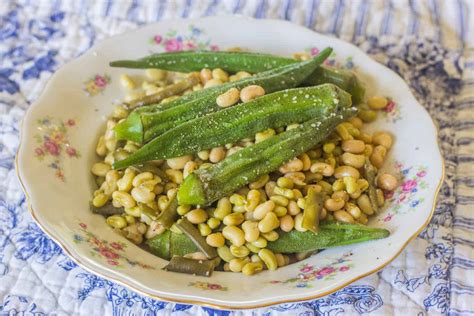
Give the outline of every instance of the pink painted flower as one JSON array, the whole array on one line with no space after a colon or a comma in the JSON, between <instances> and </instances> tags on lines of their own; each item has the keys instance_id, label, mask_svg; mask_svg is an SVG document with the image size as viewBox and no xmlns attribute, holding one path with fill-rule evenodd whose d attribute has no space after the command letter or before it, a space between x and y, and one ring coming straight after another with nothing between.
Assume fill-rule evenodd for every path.
<instances>
[{"instance_id":1,"label":"pink painted flower","mask_svg":"<svg viewBox=\"0 0 474 316\"><path fill-rule=\"evenodd\" d=\"M121 250L119 251L123 250L123 248L122 244L115 242L113 242L109 245L113 248L117 250Z\"/></svg>"},{"instance_id":2,"label":"pink painted flower","mask_svg":"<svg viewBox=\"0 0 474 316\"><path fill-rule=\"evenodd\" d=\"M216 290L221 289L221 286L218 284L210 284L209 283L208 288L212 290Z\"/></svg>"},{"instance_id":3,"label":"pink painted flower","mask_svg":"<svg viewBox=\"0 0 474 316\"><path fill-rule=\"evenodd\" d=\"M68 119L66 123L67 123L68 126L75 126L76 123L74 119Z\"/></svg>"},{"instance_id":4,"label":"pink painted flower","mask_svg":"<svg viewBox=\"0 0 474 316\"><path fill-rule=\"evenodd\" d=\"M310 54L313 56L317 55L320 51L318 48L314 47L312 49L311 47Z\"/></svg>"},{"instance_id":5,"label":"pink painted flower","mask_svg":"<svg viewBox=\"0 0 474 316\"><path fill-rule=\"evenodd\" d=\"M426 175L426 171L424 170L420 171L416 174L418 177L424 177Z\"/></svg>"},{"instance_id":6,"label":"pink painted flower","mask_svg":"<svg viewBox=\"0 0 474 316\"><path fill-rule=\"evenodd\" d=\"M386 222L390 221L393 217L393 215L392 214L388 214L383 220L385 222Z\"/></svg>"},{"instance_id":7,"label":"pink painted flower","mask_svg":"<svg viewBox=\"0 0 474 316\"><path fill-rule=\"evenodd\" d=\"M95 237L91 237L93 238L90 238L89 242L100 247L103 247L103 245L102 241L101 241Z\"/></svg>"},{"instance_id":8,"label":"pink painted flower","mask_svg":"<svg viewBox=\"0 0 474 316\"><path fill-rule=\"evenodd\" d=\"M44 142L44 147L48 153L49 151L49 153L54 156L58 156L60 153L60 149L58 145L54 142L49 139Z\"/></svg>"},{"instance_id":9,"label":"pink painted flower","mask_svg":"<svg viewBox=\"0 0 474 316\"><path fill-rule=\"evenodd\" d=\"M210 47L211 51L218 51L219 49L220 48L216 45L211 45Z\"/></svg>"},{"instance_id":10,"label":"pink painted flower","mask_svg":"<svg viewBox=\"0 0 474 316\"><path fill-rule=\"evenodd\" d=\"M276 284L281 283L281 281L273 280L269 282L272 284Z\"/></svg>"},{"instance_id":11,"label":"pink painted flower","mask_svg":"<svg viewBox=\"0 0 474 316\"><path fill-rule=\"evenodd\" d=\"M183 47L182 42L178 41L177 39L173 38L174 39L169 39L165 41L165 49L167 52L180 51L181 51Z\"/></svg>"},{"instance_id":12,"label":"pink painted flower","mask_svg":"<svg viewBox=\"0 0 474 316\"><path fill-rule=\"evenodd\" d=\"M189 50L195 50L197 47L194 42L187 42L186 44L186 48Z\"/></svg>"},{"instance_id":13,"label":"pink painted flower","mask_svg":"<svg viewBox=\"0 0 474 316\"><path fill-rule=\"evenodd\" d=\"M408 180L404 182L401 187L403 192L409 192L418 185L416 180Z\"/></svg>"},{"instance_id":14,"label":"pink painted flower","mask_svg":"<svg viewBox=\"0 0 474 316\"><path fill-rule=\"evenodd\" d=\"M343 272L348 270L351 269L347 266L343 266L339 268L339 271Z\"/></svg>"},{"instance_id":15,"label":"pink painted flower","mask_svg":"<svg viewBox=\"0 0 474 316\"><path fill-rule=\"evenodd\" d=\"M113 266L117 266L119 263L117 261L113 260L107 260L107 263Z\"/></svg>"},{"instance_id":16,"label":"pink painted flower","mask_svg":"<svg viewBox=\"0 0 474 316\"><path fill-rule=\"evenodd\" d=\"M84 223L80 223L79 226L84 229L88 228L86 227L88 226Z\"/></svg>"},{"instance_id":17,"label":"pink painted flower","mask_svg":"<svg viewBox=\"0 0 474 316\"><path fill-rule=\"evenodd\" d=\"M391 100L390 100L384 110L384 111L388 113L393 111L395 107L395 103Z\"/></svg>"},{"instance_id":18,"label":"pink painted flower","mask_svg":"<svg viewBox=\"0 0 474 316\"><path fill-rule=\"evenodd\" d=\"M406 196L403 192L399 197L397 203L401 203L402 202L406 199Z\"/></svg>"},{"instance_id":19,"label":"pink painted flower","mask_svg":"<svg viewBox=\"0 0 474 316\"><path fill-rule=\"evenodd\" d=\"M161 37L163 36L157 35L153 37L153 39L156 44L160 44L161 43L163 38Z\"/></svg>"},{"instance_id":20,"label":"pink painted flower","mask_svg":"<svg viewBox=\"0 0 474 316\"><path fill-rule=\"evenodd\" d=\"M38 148L35 149L35 154L38 156L43 156L44 154L44 153L43 149L42 149L38 147Z\"/></svg>"},{"instance_id":21,"label":"pink painted flower","mask_svg":"<svg viewBox=\"0 0 474 316\"><path fill-rule=\"evenodd\" d=\"M332 267L325 267L315 273L319 276L325 276L330 274L334 272L336 270Z\"/></svg>"},{"instance_id":22,"label":"pink painted flower","mask_svg":"<svg viewBox=\"0 0 474 316\"><path fill-rule=\"evenodd\" d=\"M105 77L98 75L96 75L94 79L95 84L99 87L105 87L107 85L107 81Z\"/></svg>"},{"instance_id":23,"label":"pink painted flower","mask_svg":"<svg viewBox=\"0 0 474 316\"><path fill-rule=\"evenodd\" d=\"M100 249L99 247L99 251L101 255L109 259L116 259L120 256L111 250L105 247L101 247Z\"/></svg>"},{"instance_id":24,"label":"pink painted flower","mask_svg":"<svg viewBox=\"0 0 474 316\"><path fill-rule=\"evenodd\" d=\"M67 147L66 150L66 154L67 152L68 156L73 157L77 155L77 151L72 147Z\"/></svg>"},{"instance_id":25,"label":"pink painted flower","mask_svg":"<svg viewBox=\"0 0 474 316\"><path fill-rule=\"evenodd\" d=\"M305 273L309 272L313 270L313 267L309 265L307 265L303 266L300 270L300 272Z\"/></svg>"},{"instance_id":26,"label":"pink painted flower","mask_svg":"<svg viewBox=\"0 0 474 316\"><path fill-rule=\"evenodd\" d=\"M393 191L384 191L384 198L387 200L393 197L394 193Z\"/></svg>"}]
</instances>

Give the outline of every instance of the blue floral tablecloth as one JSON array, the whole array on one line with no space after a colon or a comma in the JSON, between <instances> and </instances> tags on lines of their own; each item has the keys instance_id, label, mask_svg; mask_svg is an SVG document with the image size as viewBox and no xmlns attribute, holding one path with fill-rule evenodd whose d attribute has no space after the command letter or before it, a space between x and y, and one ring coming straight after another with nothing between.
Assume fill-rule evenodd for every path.
<instances>
[{"instance_id":1,"label":"blue floral tablecloth","mask_svg":"<svg viewBox=\"0 0 474 316\"><path fill-rule=\"evenodd\" d=\"M211 1L171 0L150 1L144 0L65 1L1 0L0 5L0 313L0 315L226 315L348 315L352 314L397 315L474 315L474 79L473 0L428 0L424 1L392 0L371 1L327 0L292 1L288 0L215 0ZM282 305L258 310L233 312L188 305L166 303L143 297L123 287L81 269L64 254L58 246L45 235L31 219L14 170L14 156L18 145L20 121L28 107L40 94L47 80L57 68L76 57L103 38L163 19L207 16L220 14L238 14L260 18L286 19L327 34L332 34L356 44L376 59L400 74L409 84L419 101L427 108L439 127L441 144L446 164L446 180L442 188L435 214L430 224L395 261L377 274L367 277L331 295L314 301Z\"/></svg>"}]
</instances>

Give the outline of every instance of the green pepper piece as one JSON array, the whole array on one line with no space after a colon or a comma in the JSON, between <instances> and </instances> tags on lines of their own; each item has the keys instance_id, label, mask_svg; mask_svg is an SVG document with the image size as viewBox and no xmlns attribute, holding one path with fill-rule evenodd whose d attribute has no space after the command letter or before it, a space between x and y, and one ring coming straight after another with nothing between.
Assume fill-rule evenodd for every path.
<instances>
[{"instance_id":1,"label":"green pepper piece","mask_svg":"<svg viewBox=\"0 0 474 316\"><path fill-rule=\"evenodd\" d=\"M195 245L205 254L208 259L211 259L217 257L217 253L216 248L212 247L208 245L204 237L202 236L197 228L185 218L179 220L176 224L177 227L194 242Z\"/></svg>"},{"instance_id":2,"label":"green pepper piece","mask_svg":"<svg viewBox=\"0 0 474 316\"><path fill-rule=\"evenodd\" d=\"M186 122L160 135L126 158L117 162L113 165L114 169L120 169L149 160L166 159L195 153L205 149L212 148L237 141L244 138L252 136L256 133L269 128L276 128L295 123L301 123L315 117L324 117L332 108L337 106L336 102L341 98L340 94L346 93L333 84L325 84L316 87L300 88L280 91L260 97L254 100Z\"/></svg>"},{"instance_id":3,"label":"green pepper piece","mask_svg":"<svg viewBox=\"0 0 474 316\"><path fill-rule=\"evenodd\" d=\"M320 217L320 213L323 207L324 199L324 194L320 192L317 192L313 189L309 189L307 196L305 200L305 206L303 214L302 227L315 233L319 232L318 231L319 221Z\"/></svg>"},{"instance_id":4,"label":"green pepper piece","mask_svg":"<svg viewBox=\"0 0 474 316\"><path fill-rule=\"evenodd\" d=\"M126 139L141 143L148 141L153 137L192 119L214 112L222 110L216 103L216 97L232 88L236 88L241 89L250 85L259 85L263 87L267 94L277 91L298 86L310 74L332 53L332 48L327 48L318 55L312 59L304 62L295 63L257 74L257 75L221 85L216 87L202 90L185 96L173 102L168 103L164 105L143 107L132 112L126 120L117 125L114 129L117 139Z\"/></svg>"},{"instance_id":5,"label":"green pepper piece","mask_svg":"<svg viewBox=\"0 0 474 316\"><path fill-rule=\"evenodd\" d=\"M177 256L173 256L168 264L163 269L163 270L181 273L195 275L210 277L215 268L218 264L219 260L198 260Z\"/></svg>"},{"instance_id":6,"label":"green pepper piece","mask_svg":"<svg viewBox=\"0 0 474 316\"><path fill-rule=\"evenodd\" d=\"M179 204L200 205L206 205L237 190L244 185L255 180L260 176L278 169L282 164L312 148L325 138L336 126L356 113L358 108L349 107L351 103L349 94L341 92L338 106L326 115L309 120L298 127L270 137L263 141L243 149L216 164L204 169L198 169L187 177L181 185L178 192L178 200Z\"/></svg>"},{"instance_id":7,"label":"green pepper piece","mask_svg":"<svg viewBox=\"0 0 474 316\"><path fill-rule=\"evenodd\" d=\"M156 68L174 71L185 72L198 71L204 68L220 68L228 72L233 73L240 71L246 71L252 73L257 73L298 62L297 60L268 54L245 52L182 51L184 52L161 53L152 55L136 60L126 60L114 61L109 64L113 67L138 68ZM332 67L320 66L304 81L304 85L318 85L324 83L332 83L349 92L352 96L354 104L358 104L363 101L365 92L364 86L353 72Z\"/></svg>"},{"instance_id":8,"label":"green pepper piece","mask_svg":"<svg viewBox=\"0 0 474 316\"><path fill-rule=\"evenodd\" d=\"M266 248L271 250L276 253L295 253L311 251L346 245L384 238L388 237L390 233L387 229L369 227L358 224L346 224L330 222L320 222L319 231L316 235L312 231L301 232L294 230L287 232L279 231L279 239L268 243ZM164 259L168 259L174 255L178 255L182 256L186 254L198 251L193 242L185 234L177 234L166 231L165 233L158 235L147 241L147 243L152 253Z\"/></svg>"},{"instance_id":9,"label":"green pepper piece","mask_svg":"<svg viewBox=\"0 0 474 316\"><path fill-rule=\"evenodd\" d=\"M379 207L377 201L377 197L375 180L377 173L377 171L374 166L370 163L369 159L366 159L364 167L364 175L367 180L369 184L369 186L367 190L368 192L368 196L373 209L375 213L377 213L379 209Z\"/></svg>"}]
</instances>

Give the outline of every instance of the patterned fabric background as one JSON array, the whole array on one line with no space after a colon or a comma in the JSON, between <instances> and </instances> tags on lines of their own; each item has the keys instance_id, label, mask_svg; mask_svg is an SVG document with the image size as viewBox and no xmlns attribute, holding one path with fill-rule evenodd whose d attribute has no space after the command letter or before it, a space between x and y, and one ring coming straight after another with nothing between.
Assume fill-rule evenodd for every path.
<instances>
[{"instance_id":1,"label":"patterned fabric background","mask_svg":"<svg viewBox=\"0 0 474 316\"><path fill-rule=\"evenodd\" d=\"M0 315L156 315L335 315L339 314L410 315L474 315L474 110L474 26L472 17L474 2L470 0L427 0L423 1L393 0L368 1L354 0L310 0L306 1L276 0L215 0L211 1L173 0L149 1L145 0L65 1L1 0L0 5L0 179L0 306ZM315 301L276 306L259 310L234 312L156 301L139 295L123 287L87 272L76 266L32 221L14 171L14 159L19 137L19 123L30 104L35 100L54 71L86 50L94 43L104 38L157 20L215 15L238 14L260 18L287 19L322 33L331 34L356 44L376 59L400 74L410 85L418 100L427 108L439 127L441 144L446 164L446 180L442 188L435 214L428 228L421 233L394 262L376 274L365 278L333 294Z\"/></svg>"}]
</instances>

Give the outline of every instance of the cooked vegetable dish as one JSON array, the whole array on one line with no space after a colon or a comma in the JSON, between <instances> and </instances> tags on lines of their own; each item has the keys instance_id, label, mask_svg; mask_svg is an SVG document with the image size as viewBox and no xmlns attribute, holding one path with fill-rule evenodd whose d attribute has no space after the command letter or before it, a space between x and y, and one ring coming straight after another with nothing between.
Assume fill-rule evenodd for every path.
<instances>
[{"instance_id":1,"label":"cooked vegetable dish","mask_svg":"<svg viewBox=\"0 0 474 316\"><path fill-rule=\"evenodd\" d=\"M145 79L122 74L120 81L127 93L122 104L117 106L108 120L105 133L98 140L96 151L101 160L92 166L91 171L98 186L91 201L91 211L104 216L107 224L128 240L171 262L163 269L209 277L215 269L252 275L267 269L272 270L306 258L322 249L384 238L390 234L386 229L366 226L370 218L384 206L384 193L395 190L399 182L395 176L380 171L393 144L393 136L387 132L366 133L364 126L377 119L377 111L387 107L388 99L378 96L366 97L364 85L353 72L327 66L323 63L333 51L328 47L313 57L300 52L293 58L239 51L226 52L194 51L155 54L141 59L113 61L110 66L145 69Z\"/></svg>"}]
</instances>

